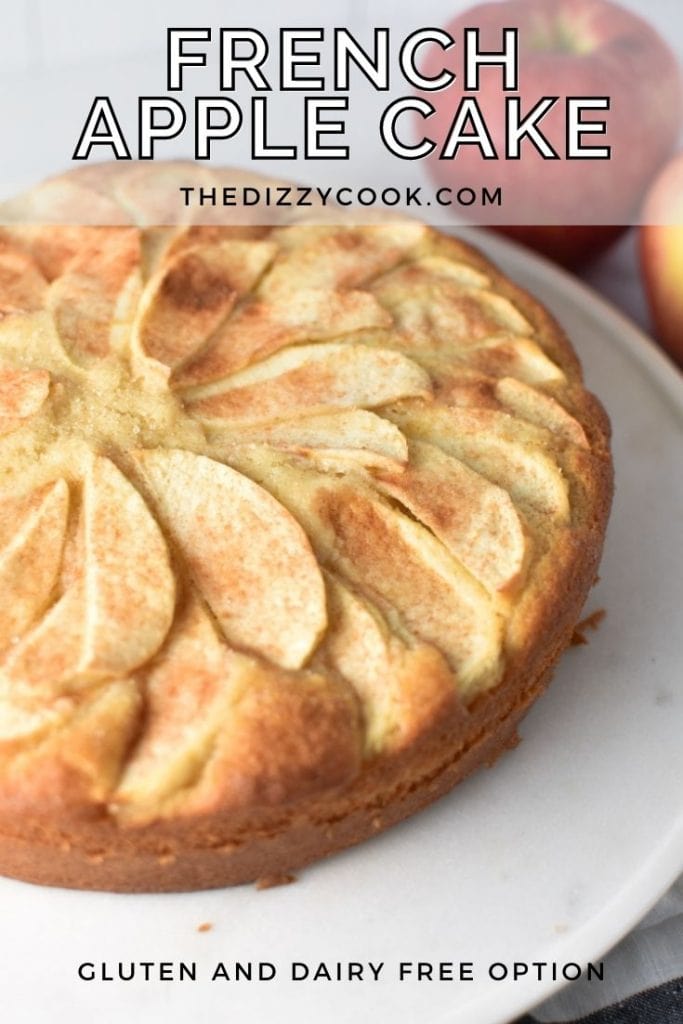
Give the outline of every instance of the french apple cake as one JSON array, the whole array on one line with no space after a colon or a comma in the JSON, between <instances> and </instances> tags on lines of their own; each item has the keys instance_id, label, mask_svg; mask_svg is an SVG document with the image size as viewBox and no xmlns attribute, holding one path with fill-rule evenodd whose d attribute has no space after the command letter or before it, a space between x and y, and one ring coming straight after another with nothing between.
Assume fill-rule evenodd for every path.
<instances>
[{"instance_id":1,"label":"french apple cake","mask_svg":"<svg viewBox=\"0 0 683 1024\"><path fill-rule=\"evenodd\" d=\"M596 576L613 486L608 421L598 401L585 390L577 357L552 317L467 244L413 221L248 224L245 220L154 226L155 176L173 171L130 166L114 173L70 175L41 187L0 229L0 873L38 883L120 891L190 890L273 878L372 835L412 813L515 743L517 721L546 685ZM59 224L69 203L101 216L102 226Z\"/></svg>"}]
</instances>

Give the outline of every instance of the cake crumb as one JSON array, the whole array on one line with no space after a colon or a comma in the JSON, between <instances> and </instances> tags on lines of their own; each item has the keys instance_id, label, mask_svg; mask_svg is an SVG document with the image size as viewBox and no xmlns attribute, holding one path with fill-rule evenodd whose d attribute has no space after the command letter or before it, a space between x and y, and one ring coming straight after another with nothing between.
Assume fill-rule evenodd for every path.
<instances>
[{"instance_id":1,"label":"cake crumb","mask_svg":"<svg viewBox=\"0 0 683 1024\"><path fill-rule=\"evenodd\" d=\"M571 641L571 646L588 645L588 640L584 634L587 629L597 630L607 614L604 609L598 609L579 622L576 626Z\"/></svg>"},{"instance_id":2,"label":"cake crumb","mask_svg":"<svg viewBox=\"0 0 683 1024\"><path fill-rule=\"evenodd\" d=\"M256 880L255 887L259 891L279 886L288 885L296 881L296 876L284 873L282 874L266 875Z\"/></svg>"},{"instance_id":3,"label":"cake crumb","mask_svg":"<svg viewBox=\"0 0 683 1024\"><path fill-rule=\"evenodd\" d=\"M201 933L205 933L211 931L214 926L212 922L203 922L197 926L197 932Z\"/></svg>"}]
</instances>

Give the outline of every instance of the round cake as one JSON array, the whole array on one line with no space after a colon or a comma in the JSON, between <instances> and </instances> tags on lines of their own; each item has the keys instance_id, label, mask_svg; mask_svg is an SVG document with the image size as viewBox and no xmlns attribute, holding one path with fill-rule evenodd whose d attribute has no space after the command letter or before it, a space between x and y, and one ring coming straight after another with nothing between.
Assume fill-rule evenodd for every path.
<instances>
[{"instance_id":1,"label":"round cake","mask_svg":"<svg viewBox=\"0 0 683 1024\"><path fill-rule=\"evenodd\" d=\"M43 185L0 232L0 873L43 884L122 891L187 890L282 878L293 869L371 836L419 809L516 742L516 723L545 686L573 630L597 570L612 493L608 421L598 401L585 390L574 351L550 315L467 244L413 221L250 224L245 221L155 227L158 169L128 167L96 176L85 173ZM69 203L100 218L100 226L59 224Z\"/></svg>"}]
</instances>

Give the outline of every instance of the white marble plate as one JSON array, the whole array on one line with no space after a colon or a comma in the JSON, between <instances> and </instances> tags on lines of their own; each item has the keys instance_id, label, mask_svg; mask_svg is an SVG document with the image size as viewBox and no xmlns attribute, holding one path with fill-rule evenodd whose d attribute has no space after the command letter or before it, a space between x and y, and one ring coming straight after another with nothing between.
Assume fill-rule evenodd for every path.
<instances>
[{"instance_id":1,"label":"white marble plate","mask_svg":"<svg viewBox=\"0 0 683 1024\"><path fill-rule=\"evenodd\" d=\"M617 493L599 585L591 594L586 611L606 607L608 617L588 645L566 653L551 688L522 725L524 742L491 770L479 773L438 804L385 835L304 871L297 884L260 893L249 887L206 893L136 897L48 890L0 879L0 971L3 1019L16 1024L159 1022L233 1022L237 1024L374 1021L378 1024L497 1024L512 1019L558 987L543 967L544 980L491 981L487 972L493 962L594 962L641 917L683 868L683 717L681 524L683 520L682 410L683 385L668 363L625 319L568 276L510 244L475 236L514 278L541 297L566 326L585 365L588 383L604 400L613 421ZM314 964L384 963L377 982L365 966L364 981L290 980L291 962ZM474 981L396 980L400 961L473 962ZM114 981L79 981L78 964L104 961L115 971L117 962L153 961L152 980ZM273 981L208 980L218 961L231 970L235 960L273 963L278 971ZM197 980L159 981L161 962L195 964Z\"/></svg>"}]
</instances>

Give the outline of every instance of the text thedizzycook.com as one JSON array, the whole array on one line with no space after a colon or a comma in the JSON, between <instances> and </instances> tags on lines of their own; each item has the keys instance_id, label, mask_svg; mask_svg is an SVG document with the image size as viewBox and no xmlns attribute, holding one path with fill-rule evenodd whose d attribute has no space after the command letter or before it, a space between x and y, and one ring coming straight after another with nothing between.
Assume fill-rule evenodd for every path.
<instances>
[{"instance_id":1,"label":"text thedizzycook.com","mask_svg":"<svg viewBox=\"0 0 683 1024\"><path fill-rule=\"evenodd\" d=\"M426 207L434 205L444 207L503 206L503 190L501 186L494 188L462 186L457 188L441 187L432 192L420 186L386 187L379 189L370 186L352 187L321 187L275 185L274 186L180 186L179 190L183 207L253 207L264 208L287 207L394 207L402 204L406 207Z\"/></svg>"},{"instance_id":2,"label":"text thedizzycook.com","mask_svg":"<svg viewBox=\"0 0 683 1024\"><path fill-rule=\"evenodd\" d=\"M282 965L265 960L246 961L220 961L203 965L193 961L85 961L76 966L78 979L88 982L145 982L208 981L267 982L276 979L304 982L337 982L368 981L471 982L487 979L494 981L520 981L526 979L541 981L576 980L580 978L600 982L604 980L604 962L581 964L574 962L538 961L532 962L522 961L479 963L472 961L400 961L389 963L382 961L316 961L293 960Z\"/></svg>"}]
</instances>

